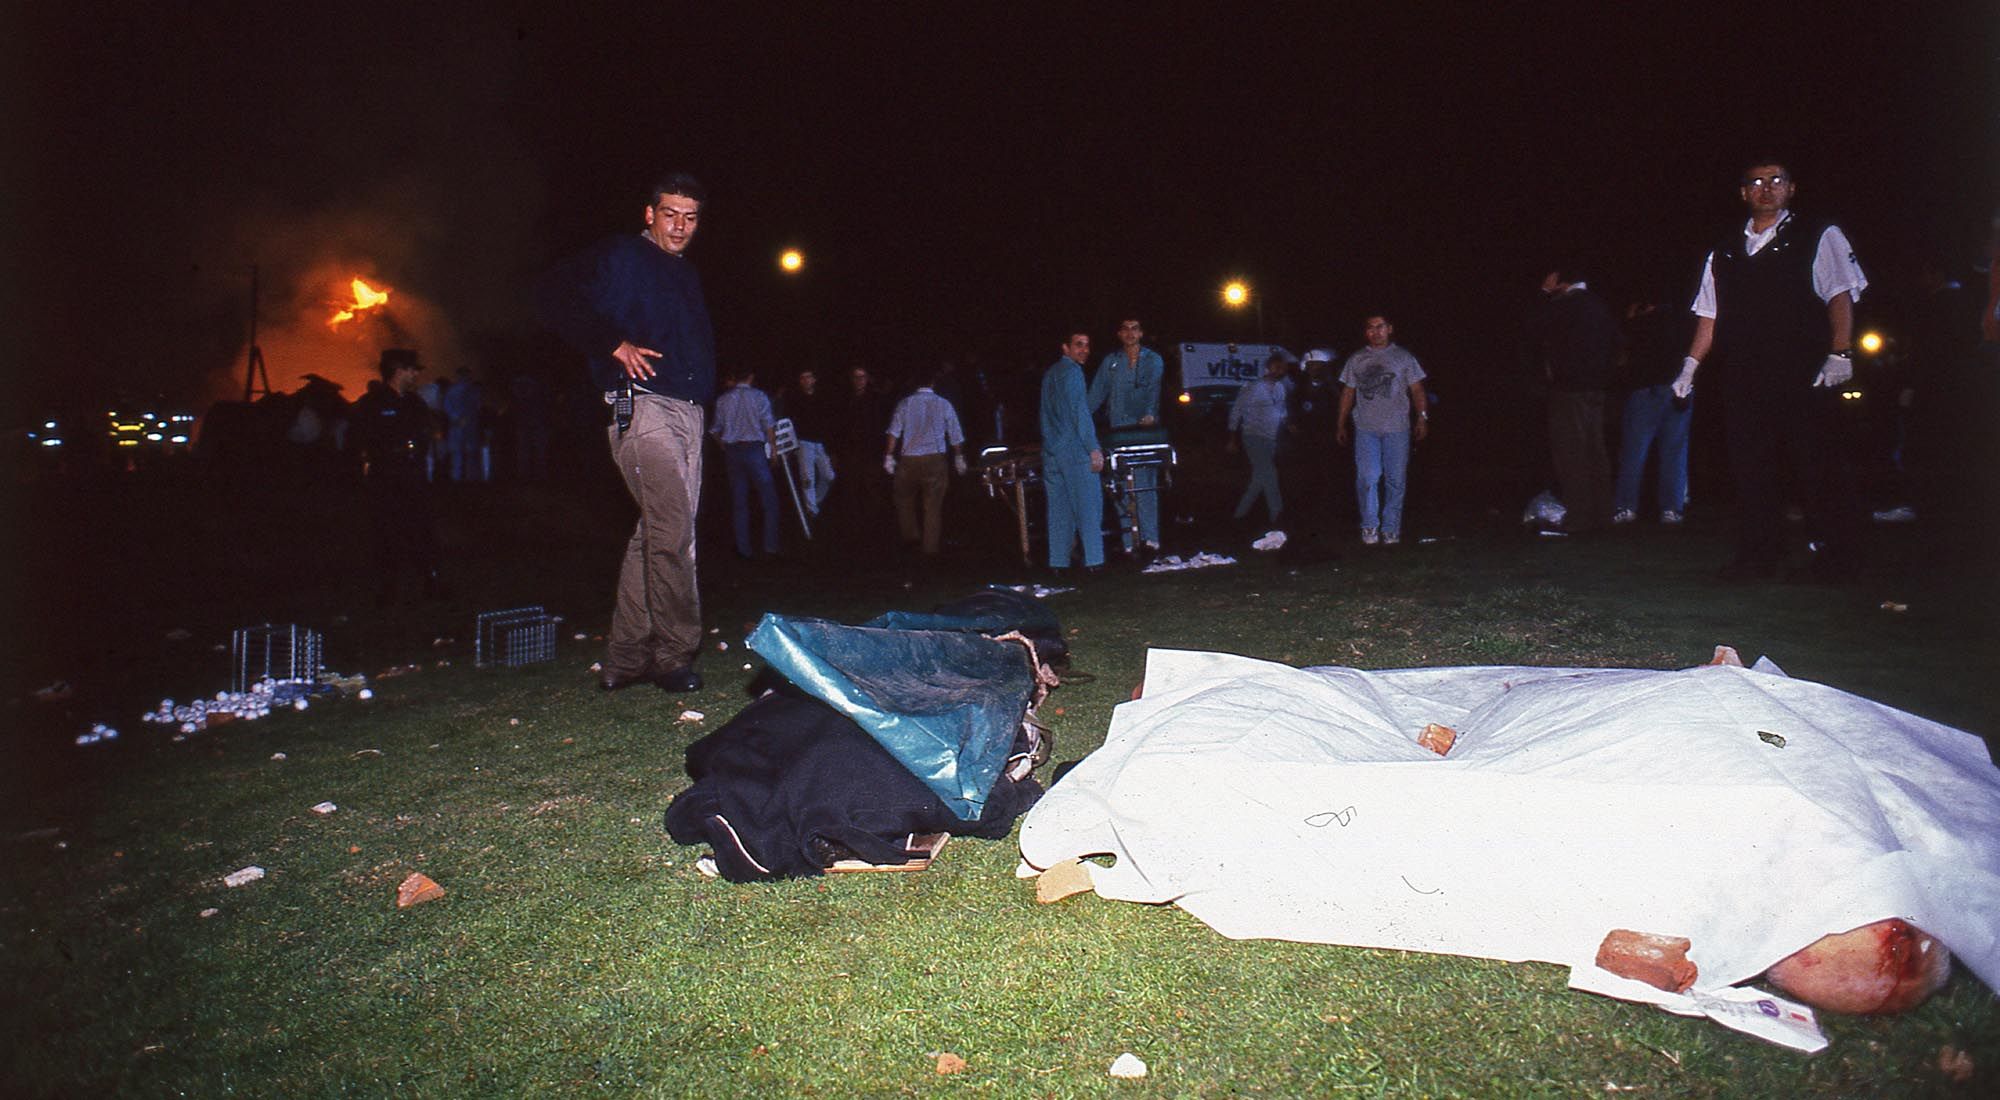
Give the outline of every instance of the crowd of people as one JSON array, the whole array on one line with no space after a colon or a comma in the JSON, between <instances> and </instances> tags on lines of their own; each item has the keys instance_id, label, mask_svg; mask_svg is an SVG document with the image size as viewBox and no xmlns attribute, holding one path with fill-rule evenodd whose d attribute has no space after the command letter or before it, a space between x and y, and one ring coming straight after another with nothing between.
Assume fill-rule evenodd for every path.
<instances>
[{"instance_id":1,"label":"crowd of people","mask_svg":"<svg viewBox=\"0 0 2000 1100\"><path fill-rule=\"evenodd\" d=\"M684 254L699 222L704 192L689 176L672 175L653 187L640 234L615 236L551 272L538 294L544 320L589 358L592 381L614 410L609 447L640 514L625 555L601 686L611 691L642 682L689 691L700 626L694 547L704 431L725 455L735 553L751 561L781 554L788 522L773 471L784 474L801 531L830 544L877 554L892 533L913 561L943 552L949 485L969 472L965 413L949 364L918 371L898 399L863 365L823 388L819 370L807 365L767 393L750 370L733 370L720 397L713 337L698 277ZM1784 160L1768 155L1749 162L1737 187L1749 218L1714 242L1691 294L1637 294L1618 311L1596 292L1583 266L1551 265L1539 283L1543 301L1524 328L1545 398L1549 467L1564 507L1557 528L1576 536L1638 521L1643 502L1663 526L1681 525L1688 505L1690 432L1697 377L1705 400L1720 404L1734 489L1736 548L1721 576L1750 581L1797 570L1837 578L1853 568L1858 495L1828 426L1854 370L1854 307L1869 283L1840 227L1790 210L1797 184ZM1378 310L1362 320L1360 347L1343 357L1316 347L1299 362L1277 350L1237 393L1227 419L1228 451L1243 454L1250 472L1232 515L1326 545L1344 521L1364 548L1402 543L1412 452L1429 437L1432 398L1420 359L1396 342L1393 317ZM1048 568L1060 575L1106 568L1106 463L1118 443L1165 438L1161 400L1166 368L1137 315L1118 321L1115 346L1091 368L1092 333L1085 325L1062 329L1055 360L1035 374L1031 392L979 409L973 423L1013 448L1035 427ZM1129 469L1112 496L1118 552L1140 562L1162 550L1160 470ZM1342 518L1338 476L1352 454L1352 514ZM1613 419L1621 430L1615 463L1605 435ZM1787 505L1803 501L1803 525L1787 523Z\"/></svg>"}]
</instances>

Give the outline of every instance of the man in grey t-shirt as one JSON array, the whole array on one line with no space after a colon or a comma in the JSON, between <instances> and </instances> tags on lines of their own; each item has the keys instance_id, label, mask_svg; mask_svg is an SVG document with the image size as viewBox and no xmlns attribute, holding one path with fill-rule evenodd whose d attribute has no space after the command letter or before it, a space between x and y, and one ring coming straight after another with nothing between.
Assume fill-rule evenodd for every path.
<instances>
[{"instance_id":1,"label":"man in grey t-shirt","mask_svg":"<svg viewBox=\"0 0 2000 1100\"><path fill-rule=\"evenodd\" d=\"M1400 541L1407 466L1412 439L1412 410L1415 414L1414 440L1423 441L1428 431L1427 398L1421 381L1427 376L1414 356L1391 341L1394 329L1384 314L1369 315L1363 328L1366 345L1349 356L1339 378L1343 384L1337 418L1337 441L1344 445L1353 434L1362 543L1394 545Z\"/></svg>"}]
</instances>

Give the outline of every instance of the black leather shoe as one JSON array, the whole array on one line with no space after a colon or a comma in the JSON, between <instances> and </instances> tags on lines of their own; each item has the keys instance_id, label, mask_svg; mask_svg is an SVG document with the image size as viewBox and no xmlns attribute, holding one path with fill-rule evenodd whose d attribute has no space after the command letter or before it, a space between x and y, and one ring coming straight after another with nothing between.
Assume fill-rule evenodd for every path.
<instances>
[{"instance_id":1,"label":"black leather shoe","mask_svg":"<svg viewBox=\"0 0 2000 1100\"><path fill-rule=\"evenodd\" d=\"M600 691L613 692L638 684L653 682L657 676L649 669L633 674L623 674L607 671L602 674L599 681Z\"/></svg>"},{"instance_id":2,"label":"black leather shoe","mask_svg":"<svg viewBox=\"0 0 2000 1100\"><path fill-rule=\"evenodd\" d=\"M691 666L684 666L657 676L653 681L661 689L672 694L681 694L701 690L704 683L698 672Z\"/></svg>"}]
</instances>

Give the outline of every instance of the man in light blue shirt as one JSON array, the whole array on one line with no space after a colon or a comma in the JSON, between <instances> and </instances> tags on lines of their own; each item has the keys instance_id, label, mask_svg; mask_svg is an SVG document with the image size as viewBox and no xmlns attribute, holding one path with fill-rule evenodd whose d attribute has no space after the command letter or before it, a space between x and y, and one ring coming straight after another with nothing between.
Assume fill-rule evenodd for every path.
<instances>
[{"instance_id":1,"label":"man in light blue shirt","mask_svg":"<svg viewBox=\"0 0 2000 1100\"><path fill-rule=\"evenodd\" d=\"M1112 432L1159 425L1159 403L1164 364L1158 353L1142 345L1143 327L1137 318L1123 319L1117 333L1121 347L1107 354L1100 362L1088 390L1088 406L1093 415L1102 409ZM1134 552L1131 514L1136 508L1139 539L1148 553L1160 550L1158 470L1145 465L1132 470L1132 492L1117 498L1125 552Z\"/></svg>"},{"instance_id":2,"label":"man in light blue shirt","mask_svg":"<svg viewBox=\"0 0 2000 1100\"><path fill-rule=\"evenodd\" d=\"M1093 572L1101 570L1104 562L1102 530L1103 492L1098 476L1103 468L1103 454L1089 412L1082 365L1089 353L1091 339L1085 330L1072 330L1062 346L1063 355L1043 373L1040 400L1040 422L1050 568L1057 570L1069 569L1073 544L1081 540L1084 568Z\"/></svg>"},{"instance_id":3,"label":"man in light blue shirt","mask_svg":"<svg viewBox=\"0 0 2000 1100\"><path fill-rule=\"evenodd\" d=\"M747 369L739 369L732 375L730 388L716 399L714 425L711 430L723 447L731 492L733 531L736 553L747 560L753 557L748 499L753 487L758 497L762 518L762 549L764 556L775 556L779 549L778 519L780 508L770 466L775 456L775 421L770 397L754 385L754 373Z\"/></svg>"}]
</instances>

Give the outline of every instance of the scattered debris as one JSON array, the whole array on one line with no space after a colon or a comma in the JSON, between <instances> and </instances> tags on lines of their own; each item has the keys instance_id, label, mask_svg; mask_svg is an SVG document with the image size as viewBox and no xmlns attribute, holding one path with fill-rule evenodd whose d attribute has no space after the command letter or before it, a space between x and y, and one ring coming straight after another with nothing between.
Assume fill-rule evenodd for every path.
<instances>
[{"instance_id":1,"label":"scattered debris","mask_svg":"<svg viewBox=\"0 0 2000 1100\"><path fill-rule=\"evenodd\" d=\"M519 717L509 717L509 725L512 727L518 727L521 723Z\"/></svg>"},{"instance_id":2,"label":"scattered debris","mask_svg":"<svg viewBox=\"0 0 2000 1100\"><path fill-rule=\"evenodd\" d=\"M412 663L392 666L377 673L375 679L379 680L416 673L422 670L420 665Z\"/></svg>"},{"instance_id":3,"label":"scattered debris","mask_svg":"<svg viewBox=\"0 0 2000 1100\"><path fill-rule=\"evenodd\" d=\"M575 632L573 635L573 640L578 641L583 641L587 640L587 634L583 632Z\"/></svg>"},{"instance_id":4,"label":"scattered debris","mask_svg":"<svg viewBox=\"0 0 2000 1100\"><path fill-rule=\"evenodd\" d=\"M1455 743L1457 731L1450 727L1432 723L1425 726L1418 736L1417 741L1419 745L1432 751L1441 757L1447 755Z\"/></svg>"},{"instance_id":5,"label":"scattered debris","mask_svg":"<svg viewBox=\"0 0 2000 1100\"><path fill-rule=\"evenodd\" d=\"M267 717L274 709L288 705L301 712L308 708L308 696L337 690L334 685L306 679L276 679L267 676L251 685L246 691L219 691L210 699L200 699L180 705L172 698L164 698L155 709L141 716L141 721L178 727L180 734L190 734L205 729L208 725L238 720L250 721Z\"/></svg>"},{"instance_id":6,"label":"scattered debris","mask_svg":"<svg viewBox=\"0 0 2000 1100\"><path fill-rule=\"evenodd\" d=\"M119 736L118 731L102 723L94 723L89 731L78 735L75 740L75 745L84 746L101 742L116 740Z\"/></svg>"},{"instance_id":7,"label":"scattered debris","mask_svg":"<svg viewBox=\"0 0 2000 1100\"><path fill-rule=\"evenodd\" d=\"M265 868L255 865L250 865L226 875L223 880L228 887L239 887L264 878L266 874Z\"/></svg>"},{"instance_id":8,"label":"scattered debris","mask_svg":"<svg viewBox=\"0 0 2000 1100\"><path fill-rule=\"evenodd\" d=\"M1203 551L1186 557L1171 555L1159 558L1143 568L1141 572L1146 574L1205 568L1236 564L1236 559L1230 556Z\"/></svg>"},{"instance_id":9,"label":"scattered debris","mask_svg":"<svg viewBox=\"0 0 2000 1100\"><path fill-rule=\"evenodd\" d=\"M681 712L677 720L683 723L699 723L705 719L705 714L699 710L686 709Z\"/></svg>"},{"instance_id":10,"label":"scattered debris","mask_svg":"<svg viewBox=\"0 0 2000 1100\"><path fill-rule=\"evenodd\" d=\"M1109 1068L1110 1077L1124 1079L1144 1079L1148 1074L1148 1067L1145 1062L1130 1052L1123 1052L1115 1059Z\"/></svg>"},{"instance_id":11,"label":"scattered debris","mask_svg":"<svg viewBox=\"0 0 2000 1100\"><path fill-rule=\"evenodd\" d=\"M201 910L199 914L200 918L205 919L213 917L220 913L220 908L210 907Z\"/></svg>"},{"instance_id":12,"label":"scattered debris","mask_svg":"<svg viewBox=\"0 0 2000 1100\"><path fill-rule=\"evenodd\" d=\"M164 636L169 641L177 642L186 641L192 638L192 632L184 628L174 628L167 631Z\"/></svg>"},{"instance_id":13,"label":"scattered debris","mask_svg":"<svg viewBox=\"0 0 2000 1100\"><path fill-rule=\"evenodd\" d=\"M1286 543L1287 539L1286 532L1279 530L1271 530L1252 543L1252 548L1261 551L1273 551L1281 549Z\"/></svg>"},{"instance_id":14,"label":"scattered debris","mask_svg":"<svg viewBox=\"0 0 2000 1100\"><path fill-rule=\"evenodd\" d=\"M1938 1069L1955 1084L1963 1084L1969 1081L1973 1075L1975 1068L1974 1062L1968 1053L1948 1044L1939 1050Z\"/></svg>"},{"instance_id":15,"label":"scattered debris","mask_svg":"<svg viewBox=\"0 0 2000 1100\"><path fill-rule=\"evenodd\" d=\"M1880 609L1888 612L1897 613L1902 613L1907 612L1909 608L1907 604L1895 601L1885 601L1880 604Z\"/></svg>"},{"instance_id":16,"label":"scattered debris","mask_svg":"<svg viewBox=\"0 0 2000 1100\"><path fill-rule=\"evenodd\" d=\"M330 801L323 801L310 807L311 811L316 814L324 816L334 813L338 808L336 804Z\"/></svg>"},{"instance_id":17,"label":"scattered debris","mask_svg":"<svg viewBox=\"0 0 2000 1100\"><path fill-rule=\"evenodd\" d=\"M281 751L272 753L270 760L277 762L282 762L288 759L287 754Z\"/></svg>"},{"instance_id":18,"label":"scattered debris","mask_svg":"<svg viewBox=\"0 0 2000 1100\"><path fill-rule=\"evenodd\" d=\"M956 1053L950 1052L941 1052L936 1054L935 1070L940 1075L949 1075L963 1073L968 1067L966 1061Z\"/></svg>"},{"instance_id":19,"label":"scattered debris","mask_svg":"<svg viewBox=\"0 0 2000 1100\"><path fill-rule=\"evenodd\" d=\"M1045 599L1051 596L1068 593L1076 590L1072 587L1054 587L1037 584L1026 584L1024 585L999 585L993 586L1018 593L1031 596L1037 599Z\"/></svg>"},{"instance_id":20,"label":"scattered debris","mask_svg":"<svg viewBox=\"0 0 2000 1100\"><path fill-rule=\"evenodd\" d=\"M1786 747L1787 739L1779 734L1767 731L1760 730L1756 732L1760 741L1780 749Z\"/></svg>"},{"instance_id":21,"label":"scattered debris","mask_svg":"<svg viewBox=\"0 0 2000 1100\"><path fill-rule=\"evenodd\" d=\"M376 757L382 757L384 754L381 750L373 748L365 748L354 751L350 754L351 758Z\"/></svg>"},{"instance_id":22,"label":"scattered debris","mask_svg":"<svg viewBox=\"0 0 2000 1100\"><path fill-rule=\"evenodd\" d=\"M712 854L705 854L698 858L695 864L695 868L703 877L713 879L719 877L719 869Z\"/></svg>"},{"instance_id":23,"label":"scattered debris","mask_svg":"<svg viewBox=\"0 0 2000 1100\"><path fill-rule=\"evenodd\" d=\"M361 688L358 692L356 697L362 701L368 701L374 699L374 692L369 688Z\"/></svg>"},{"instance_id":24,"label":"scattered debris","mask_svg":"<svg viewBox=\"0 0 2000 1100\"><path fill-rule=\"evenodd\" d=\"M421 872L412 872L399 886L397 892L397 908L406 908L440 899L445 896L445 889Z\"/></svg>"},{"instance_id":25,"label":"scattered debris","mask_svg":"<svg viewBox=\"0 0 2000 1100\"><path fill-rule=\"evenodd\" d=\"M1094 891L1094 884L1088 865L1077 859L1069 859L1056 864L1044 871L1037 877L1036 896L1038 903L1048 904L1076 894Z\"/></svg>"},{"instance_id":26,"label":"scattered debris","mask_svg":"<svg viewBox=\"0 0 2000 1100\"><path fill-rule=\"evenodd\" d=\"M745 671L752 671L754 666L750 663L746 663L741 667Z\"/></svg>"},{"instance_id":27,"label":"scattered debris","mask_svg":"<svg viewBox=\"0 0 2000 1100\"><path fill-rule=\"evenodd\" d=\"M1615 928L1600 944L1594 960L1597 966L1616 975L1641 982L1669 992L1683 993L1692 986L1698 974L1698 966L1686 957L1692 941L1684 937L1673 937Z\"/></svg>"},{"instance_id":28,"label":"scattered debris","mask_svg":"<svg viewBox=\"0 0 2000 1100\"><path fill-rule=\"evenodd\" d=\"M1733 647L1725 645L1717 645L1714 650L1712 658L1708 663L1711 667L1716 666L1745 667L1740 655Z\"/></svg>"}]
</instances>

